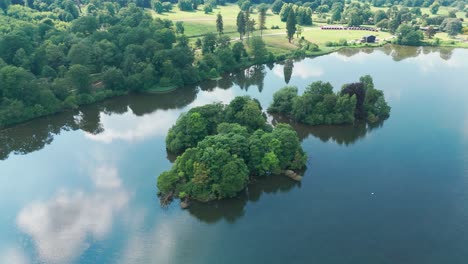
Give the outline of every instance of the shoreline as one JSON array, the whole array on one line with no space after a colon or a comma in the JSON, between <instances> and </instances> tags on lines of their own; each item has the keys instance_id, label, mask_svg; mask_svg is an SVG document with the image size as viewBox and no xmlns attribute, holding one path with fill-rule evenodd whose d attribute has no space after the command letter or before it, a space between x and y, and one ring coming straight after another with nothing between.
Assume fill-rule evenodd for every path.
<instances>
[{"instance_id":1,"label":"shoreline","mask_svg":"<svg viewBox=\"0 0 468 264\"><path fill-rule=\"evenodd\" d=\"M290 50L291 51L283 56L277 56L275 61L270 63L281 63L288 59L313 58L330 54L346 48L354 49L359 48L379 48L389 44L404 47L424 47L464 49L468 49L468 47L445 45L433 46L429 45L411 46L407 46L395 44L388 42L369 45L370 44L359 45L355 45L332 47L328 50L322 50L314 52L306 51L302 55L301 53L297 54L296 51L301 51L300 49ZM81 107L102 102L109 99L128 95L132 93L128 92L117 92L114 94L110 94L90 103L78 105L78 107L74 109L63 109L59 111L42 115L15 123L4 126L0 126L0 131L29 122L36 119L43 118L70 111L79 110ZM158 90L148 90L140 92L140 94L165 94L170 93L182 88L182 87L173 86ZM256 65L252 63L238 69L236 70L243 70ZM209 78L207 79L201 80L194 85L198 85L203 82L213 80ZM224 73L227 74L232 73L235 71ZM218 80L223 77L220 77L215 79Z\"/></svg>"}]
</instances>

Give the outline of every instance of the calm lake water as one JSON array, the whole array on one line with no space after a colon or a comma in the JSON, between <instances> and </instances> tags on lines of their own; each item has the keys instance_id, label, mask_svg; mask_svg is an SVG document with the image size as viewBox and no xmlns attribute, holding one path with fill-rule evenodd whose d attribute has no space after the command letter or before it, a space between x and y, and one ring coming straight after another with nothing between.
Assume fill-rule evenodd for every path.
<instances>
[{"instance_id":1,"label":"calm lake water","mask_svg":"<svg viewBox=\"0 0 468 264\"><path fill-rule=\"evenodd\" d=\"M32 121L0 132L0 263L184 263L303 263L410 264L468 263L468 50L408 48L387 46L380 49L345 50L325 56L295 62L291 77L284 77L284 66L280 64L253 68L216 82L203 83L200 87L188 87L169 94L125 96L70 112ZM177 202L162 210L156 195L156 179L161 172L170 168L173 158L166 153L164 139L168 129L174 124L179 114L195 106L220 101L227 103L238 95L249 95L258 99L265 108L271 102L273 93L286 84L285 79L302 90L305 85L317 80L330 81L338 90L344 83L356 81L365 73L373 76L376 88L384 90L392 110L390 119L375 126L308 127L295 125L309 158L305 177L299 184L282 177L274 177L254 182L239 198L208 204L195 204L188 211L180 210ZM279 117L270 117L271 122L278 122Z\"/></svg>"}]
</instances>

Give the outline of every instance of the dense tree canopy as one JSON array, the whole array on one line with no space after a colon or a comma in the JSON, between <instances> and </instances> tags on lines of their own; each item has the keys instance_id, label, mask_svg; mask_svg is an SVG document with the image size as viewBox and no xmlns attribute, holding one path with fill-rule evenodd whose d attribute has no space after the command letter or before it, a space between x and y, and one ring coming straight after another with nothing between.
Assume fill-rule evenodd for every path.
<instances>
[{"instance_id":1,"label":"dense tree canopy","mask_svg":"<svg viewBox=\"0 0 468 264\"><path fill-rule=\"evenodd\" d=\"M397 32L397 43L403 45L415 46L420 45L421 42L424 37L422 32L407 24L403 24L398 27Z\"/></svg>"},{"instance_id":2,"label":"dense tree canopy","mask_svg":"<svg viewBox=\"0 0 468 264\"><path fill-rule=\"evenodd\" d=\"M180 196L187 196L193 199L204 201L233 197L246 187L250 176L263 176L278 173L286 169L301 169L305 166L306 156L302 149L296 132L288 125L280 124L273 128L268 124L258 101L252 99L248 97L237 97L228 105L212 104L194 108L188 112L181 115L177 122L170 130L166 139L168 151L182 153L176 160L171 170L162 173L158 179L158 189L165 194L173 193Z\"/></svg>"},{"instance_id":3,"label":"dense tree canopy","mask_svg":"<svg viewBox=\"0 0 468 264\"><path fill-rule=\"evenodd\" d=\"M370 76L362 76L359 83L346 84L339 93L334 93L331 84L319 81L313 83L306 88L303 95L299 96L297 87L285 87L278 91L274 94L273 101L267 111L274 113L281 113L286 115L299 122L312 125L329 124L339 124L352 123L356 120L363 119L373 123L388 118L390 112L390 108L385 101L383 92L374 88L373 81Z\"/></svg>"},{"instance_id":4,"label":"dense tree canopy","mask_svg":"<svg viewBox=\"0 0 468 264\"><path fill-rule=\"evenodd\" d=\"M263 63L271 59L266 51L263 41L255 40L250 57L242 42L231 45L229 37L221 34L206 34L199 41L204 55L195 60L195 52L184 33L185 29L183 22L173 22L153 17L141 7L155 8L161 4L165 11L168 3L156 1L116 2L105 2L93 1L80 11L81 5L71 1L57 2L46 2L36 1L28 7L15 4L6 6L6 15L0 15L0 69L5 67L2 82L25 84L26 89L19 85L14 86L0 85L0 127L85 104L123 93L166 89L196 83L202 79L216 78L222 73L245 67L255 63ZM23 94L27 91L43 97L32 100ZM219 15L217 26L219 33L223 32L222 20ZM198 0L186 1L193 8L200 4ZM57 9L50 9L54 4ZM8 90L19 90L12 93ZM53 10L59 13L48 12Z\"/></svg>"}]
</instances>

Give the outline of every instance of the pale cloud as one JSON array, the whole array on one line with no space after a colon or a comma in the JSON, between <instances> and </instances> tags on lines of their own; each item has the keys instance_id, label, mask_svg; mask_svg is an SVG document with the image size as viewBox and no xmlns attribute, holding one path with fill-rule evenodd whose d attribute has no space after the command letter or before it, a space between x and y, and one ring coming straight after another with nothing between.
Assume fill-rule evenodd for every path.
<instances>
[{"instance_id":1,"label":"pale cloud","mask_svg":"<svg viewBox=\"0 0 468 264\"><path fill-rule=\"evenodd\" d=\"M234 89L227 89L215 88L214 90L207 92L209 91L200 91L197 95L197 99L188 106L187 108L191 108L208 104L216 102L220 102L226 104L233 100L236 96L234 92Z\"/></svg>"},{"instance_id":2,"label":"pale cloud","mask_svg":"<svg viewBox=\"0 0 468 264\"><path fill-rule=\"evenodd\" d=\"M50 200L32 202L20 211L17 217L16 222L20 230L30 236L34 242L39 258L44 262L53 264L64 263L69 263L88 248L87 238L98 240L105 238L112 228L114 216L128 204L130 194L123 189L116 167L109 165L104 165L95 169L91 177L95 190L89 193L82 191L71 191L63 190Z\"/></svg>"},{"instance_id":3,"label":"pale cloud","mask_svg":"<svg viewBox=\"0 0 468 264\"><path fill-rule=\"evenodd\" d=\"M163 216L161 215L153 229L144 233L141 233L141 226L143 223L144 215L140 210L140 213L136 213L133 217L134 220L129 223L131 227L131 234L126 246L118 263L124 264L143 263L171 263L171 262L176 254L176 250L180 248L182 237L189 238L191 234L190 226L184 225L170 217Z\"/></svg>"},{"instance_id":4,"label":"pale cloud","mask_svg":"<svg viewBox=\"0 0 468 264\"><path fill-rule=\"evenodd\" d=\"M313 77L319 77L323 75L325 71L321 68L316 66L317 65L312 65L310 60L304 60L300 62L295 62L294 65L291 77L298 77L302 79L307 79ZM275 75L281 78L284 78L284 65L276 65L272 70Z\"/></svg>"},{"instance_id":5,"label":"pale cloud","mask_svg":"<svg viewBox=\"0 0 468 264\"><path fill-rule=\"evenodd\" d=\"M100 113L100 118L103 130L100 134L92 134L84 131L85 137L91 140L103 143L111 143L116 140L120 140L130 142L139 142L152 137L165 136L170 127L172 127L181 113L187 109L215 102L229 103L235 96L233 89L223 89L217 88L210 92L200 91L197 96L197 99L186 107L180 109L158 110L146 115L140 116L135 115L129 107L126 112L122 114L114 114Z\"/></svg>"},{"instance_id":6,"label":"pale cloud","mask_svg":"<svg viewBox=\"0 0 468 264\"><path fill-rule=\"evenodd\" d=\"M102 126L105 130L98 134L92 134L85 131L85 137L91 140L109 144L115 140L121 140L131 142L137 142L156 136L165 136L168 130L176 121L180 111L176 110L158 110L152 113L141 116L136 116L129 108L126 113L120 114L112 114L100 113Z\"/></svg>"},{"instance_id":7,"label":"pale cloud","mask_svg":"<svg viewBox=\"0 0 468 264\"><path fill-rule=\"evenodd\" d=\"M311 77L318 77L323 75L324 71L320 68L314 65L310 65L309 60L305 60L303 61L295 64L293 70L292 76L295 77L299 77L303 79L307 79Z\"/></svg>"},{"instance_id":8,"label":"pale cloud","mask_svg":"<svg viewBox=\"0 0 468 264\"><path fill-rule=\"evenodd\" d=\"M92 175L92 179L96 187L101 188L105 188L116 189L121 187L121 181L119 177L118 176L118 172L116 167L114 166L104 165L99 167L98 167Z\"/></svg>"},{"instance_id":9,"label":"pale cloud","mask_svg":"<svg viewBox=\"0 0 468 264\"><path fill-rule=\"evenodd\" d=\"M369 57L372 55L364 52L360 52L352 55L353 56L346 56L335 52L328 55L326 56L332 57L341 61L344 62L363 63L367 62Z\"/></svg>"},{"instance_id":10,"label":"pale cloud","mask_svg":"<svg viewBox=\"0 0 468 264\"><path fill-rule=\"evenodd\" d=\"M11 264L29 264L30 262L23 252L20 250L16 248L10 248L0 253L0 263Z\"/></svg>"}]
</instances>

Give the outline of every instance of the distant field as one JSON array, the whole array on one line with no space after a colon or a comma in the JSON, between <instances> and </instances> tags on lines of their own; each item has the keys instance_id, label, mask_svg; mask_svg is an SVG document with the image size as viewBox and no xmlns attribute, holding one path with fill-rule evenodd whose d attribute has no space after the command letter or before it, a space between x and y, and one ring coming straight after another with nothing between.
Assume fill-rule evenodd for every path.
<instances>
[{"instance_id":1,"label":"distant field","mask_svg":"<svg viewBox=\"0 0 468 264\"><path fill-rule=\"evenodd\" d=\"M228 4L225 6L219 6L214 9L212 13L205 14L201 5L198 10L192 12L180 11L175 4L172 12L160 14L150 11L153 16L174 21L184 21L185 35L189 37L191 42L195 41L197 37L210 32L216 33L216 17L218 13L222 13L224 25L224 33L234 39L240 38L237 32L236 20L237 15L240 10L237 4ZM325 51L334 48L325 47L324 44L329 41L334 42L344 39L348 41L360 40L364 35L376 35L378 39L382 40L392 38L391 34L387 32L377 32L363 31L321 30L319 25L325 25L322 23L317 23L317 15L313 14L312 18L314 22L314 26L303 26L303 31L302 36L307 40L319 45L321 49ZM279 15L275 15L269 10L267 14L266 25L267 29L263 31L263 38L269 50L276 54L284 54L298 47L287 41L285 27L285 23L281 21ZM437 33L435 37L439 38L445 42L454 41L444 33ZM438 15L445 15L449 13L450 8L446 7L440 7ZM258 21L258 13L254 12L250 16ZM468 36L459 35L457 40L459 41L467 38ZM381 10L387 10L387 8L378 8L372 7L372 11ZM429 13L429 8L422 8L422 13ZM457 17L464 17L465 12L458 12ZM278 26L281 28L275 30L269 29L273 26ZM468 44L460 42L457 46L468 46ZM260 35L260 31L256 31L253 35Z\"/></svg>"},{"instance_id":2,"label":"distant field","mask_svg":"<svg viewBox=\"0 0 468 264\"><path fill-rule=\"evenodd\" d=\"M196 11L190 12L179 11L175 5L173 11L169 13L158 14L151 10L154 17L169 19L173 21L184 21L185 33L188 37L199 36L211 32L216 32L216 16L219 12L223 15L224 31L232 38L237 40L238 36L236 22L237 15L240 10L236 4L229 4L225 6L218 6L212 13L206 14L200 8ZM268 49L276 54L280 54L285 53L292 49L296 48L295 44L290 44L286 38L285 23L281 21L279 15L272 14L270 9L267 14L266 25L267 29L263 31L264 39ZM374 32L364 31L323 31L318 27L323 24L315 23L313 26L303 26L303 34L304 38L321 46L323 46L325 42L330 41L335 42L345 38L348 41L359 39ZM392 36L388 33L382 32L377 33L379 38L383 39ZM258 21L258 13L251 13L251 17ZM274 30L269 29L273 26L278 26L281 28ZM255 31L254 35L260 35L259 31ZM316 15L314 13L313 20L316 20Z\"/></svg>"},{"instance_id":3,"label":"distant field","mask_svg":"<svg viewBox=\"0 0 468 264\"><path fill-rule=\"evenodd\" d=\"M191 36L204 34L210 32L216 32L216 18L218 13L221 13L223 17L224 27L224 32L237 32L237 28L236 23L237 19L237 15L240 10L237 4L228 4L225 6L218 6L218 8L214 9L212 13L205 14L201 7L196 11L191 12L179 11L177 6L174 6L174 10L169 13L158 14L153 11L151 11L154 17L165 18L174 21L183 21L185 28L185 34L190 37ZM266 27L271 28L274 24L284 28L285 23L281 21L278 15L274 15L270 10L267 15L266 23ZM257 21L258 13L256 12L251 14L251 17Z\"/></svg>"}]
</instances>

